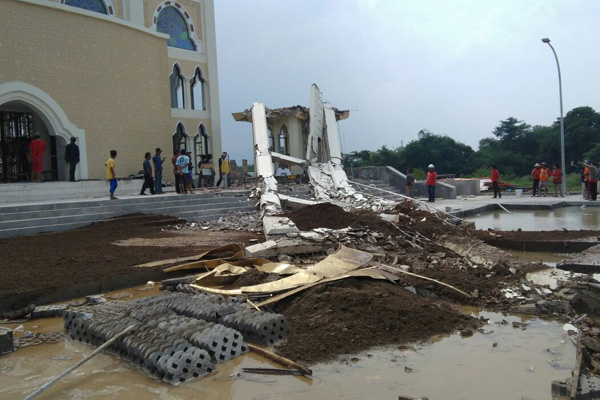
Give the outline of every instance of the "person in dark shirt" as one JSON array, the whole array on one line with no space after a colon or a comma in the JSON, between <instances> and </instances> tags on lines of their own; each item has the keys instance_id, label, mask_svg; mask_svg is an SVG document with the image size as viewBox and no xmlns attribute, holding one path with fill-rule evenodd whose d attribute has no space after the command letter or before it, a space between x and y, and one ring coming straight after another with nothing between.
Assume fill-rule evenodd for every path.
<instances>
[{"instance_id":1,"label":"person in dark shirt","mask_svg":"<svg viewBox=\"0 0 600 400\"><path fill-rule=\"evenodd\" d=\"M75 172L77 164L80 162L80 154L78 146L75 143L77 138L73 137L70 140L70 144L67 145L65 149L65 154L64 158L66 163L69 164L69 182L76 182L75 177Z\"/></svg>"},{"instance_id":2,"label":"person in dark shirt","mask_svg":"<svg viewBox=\"0 0 600 400\"><path fill-rule=\"evenodd\" d=\"M151 158L154 165L155 185L155 192L158 194L163 194L162 183L162 178L163 164L165 160L165 157L161 157L162 150L159 148L155 148L155 155Z\"/></svg>"},{"instance_id":3,"label":"person in dark shirt","mask_svg":"<svg viewBox=\"0 0 600 400\"><path fill-rule=\"evenodd\" d=\"M144 182L141 190L140 195L146 195L145 191L148 187L152 195L154 195L155 191L153 179L152 174L152 167L150 163L151 156L151 152L146 152L144 157L143 168Z\"/></svg>"},{"instance_id":4,"label":"person in dark shirt","mask_svg":"<svg viewBox=\"0 0 600 400\"><path fill-rule=\"evenodd\" d=\"M407 171L406 178L406 190L405 195L411 198L415 197L414 196L414 188L415 180L412 174L413 171L410 167Z\"/></svg>"}]
</instances>

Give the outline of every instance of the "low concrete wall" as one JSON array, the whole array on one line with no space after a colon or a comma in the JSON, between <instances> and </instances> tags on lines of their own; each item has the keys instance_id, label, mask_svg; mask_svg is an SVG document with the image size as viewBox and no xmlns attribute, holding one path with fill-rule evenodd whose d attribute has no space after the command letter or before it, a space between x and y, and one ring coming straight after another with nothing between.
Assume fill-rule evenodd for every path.
<instances>
[{"instance_id":1,"label":"low concrete wall","mask_svg":"<svg viewBox=\"0 0 600 400\"><path fill-rule=\"evenodd\" d=\"M449 179L451 180L445 180L444 182L455 187L457 196L475 196L480 194L480 179L467 179L455 180Z\"/></svg>"},{"instance_id":2,"label":"low concrete wall","mask_svg":"<svg viewBox=\"0 0 600 400\"><path fill-rule=\"evenodd\" d=\"M396 189L398 193L404 194L406 189L406 175L400 172L394 168L389 166L373 166L369 167L353 168L354 175L357 179L372 180L378 180L386 183ZM442 182L437 182L436 189L436 198L456 199L456 188L452 185ZM415 186L414 195L417 197L428 197L427 188L424 181L416 181ZM348 175L351 176L350 171L348 171Z\"/></svg>"}]
</instances>

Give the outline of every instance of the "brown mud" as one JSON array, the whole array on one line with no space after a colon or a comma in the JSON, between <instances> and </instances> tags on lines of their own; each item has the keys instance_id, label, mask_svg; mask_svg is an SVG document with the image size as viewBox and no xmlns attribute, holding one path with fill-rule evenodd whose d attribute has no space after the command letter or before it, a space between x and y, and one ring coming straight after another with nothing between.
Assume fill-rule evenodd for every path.
<instances>
[{"instance_id":1,"label":"brown mud","mask_svg":"<svg viewBox=\"0 0 600 400\"><path fill-rule=\"evenodd\" d=\"M271 282L277 280L281 278L279 275L265 272L254 269L251 269L236 277L235 281L228 285L223 287L222 289L237 289L242 287L256 285Z\"/></svg>"},{"instance_id":2,"label":"brown mud","mask_svg":"<svg viewBox=\"0 0 600 400\"><path fill-rule=\"evenodd\" d=\"M189 256L215 247L214 242L209 240L204 244L202 238L211 238L212 232L198 232L199 238L194 246L180 247L150 246L117 246L115 242L135 238L151 239L166 238L177 238L179 233L170 228L185 221L173 217L158 215L129 215L120 218L94 223L85 227L69 231L10 238L0 240L0 276L0 311L28 306L26 303L16 304L11 300L12 296L65 287L73 284L95 281L103 278L127 274L136 270L132 267L142 263L181 256ZM256 234L245 232L229 233L228 239L220 238L222 245L233 243L243 245L248 244L250 239L260 238Z\"/></svg>"},{"instance_id":3,"label":"brown mud","mask_svg":"<svg viewBox=\"0 0 600 400\"><path fill-rule=\"evenodd\" d=\"M427 340L436 335L452 333L458 329L475 330L479 327L481 321L465 315L448 303L424 298L414 294L402 287L391 283L352 278L338 282L320 285L307 291L294 299L286 299L277 304L276 311L287 316L289 323L289 335L277 348L278 353L295 360L311 363L330 360L341 354L353 354L375 346L390 345L400 345L410 342Z\"/></svg>"}]
</instances>

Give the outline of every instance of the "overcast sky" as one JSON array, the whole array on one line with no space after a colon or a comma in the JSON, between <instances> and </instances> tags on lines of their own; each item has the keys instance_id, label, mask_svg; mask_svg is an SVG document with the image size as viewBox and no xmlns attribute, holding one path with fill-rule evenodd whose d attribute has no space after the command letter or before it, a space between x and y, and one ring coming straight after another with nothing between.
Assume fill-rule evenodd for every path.
<instances>
[{"instance_id":1,"label":"overcast sky","mask_svg":"<svg viewBox=\"0 0 600 400\"><path fill-rule=\"evenodd\" d=\"M476 149L480 139L491 136L499 121L512 116L533 125L550 125L559 115L558 77L555 59L549 46L541 42L541 38L550 37L562 65L564 113L578 106L590 106L600 112L600 0L487 1L319 0L215 0L223 148L233 159L252 158L251 123L234 122L230 112L242 111L258 101L271 108L301 104L308 106L310 84L317 83L326 100L338 108L351 110L350 118L339 123L345 152L367 149L375 150L384 145L395 148L416 139L420 129L447 135Z\"/></svg>"}]
</instances>

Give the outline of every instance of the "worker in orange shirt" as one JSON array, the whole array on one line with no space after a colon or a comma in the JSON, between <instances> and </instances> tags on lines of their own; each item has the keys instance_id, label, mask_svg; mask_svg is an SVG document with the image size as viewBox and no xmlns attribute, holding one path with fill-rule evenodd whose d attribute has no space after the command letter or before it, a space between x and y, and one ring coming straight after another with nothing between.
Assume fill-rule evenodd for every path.
<instances>
[{"instance_id":1,"label":"worker in orange shirt","mask_svg":"<svg viewBox=\"0 0 600 400\"><path fill-rule=\"evenodd\" d=\"M584 178L584 186L583 195L584 199L590 199L590 176L589 161L585 159L584 164L583 172Z\"/></svg>"},{"instance_id":2,"label":"worker in orange shirt","mask_svg":"<svg viewBox=\"0 0 600 400\"><path fill-rule=\"evenodd\" d=\"M546 197L548 193L548 182L549 178L552 174L550 170L545 162L542 162L540 170L539 180L540 179L539 191L540 197L542 194L545 198Z\"/></svg>"}]
</instances>

